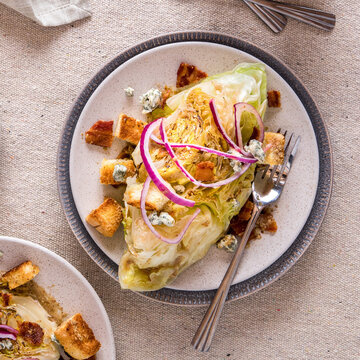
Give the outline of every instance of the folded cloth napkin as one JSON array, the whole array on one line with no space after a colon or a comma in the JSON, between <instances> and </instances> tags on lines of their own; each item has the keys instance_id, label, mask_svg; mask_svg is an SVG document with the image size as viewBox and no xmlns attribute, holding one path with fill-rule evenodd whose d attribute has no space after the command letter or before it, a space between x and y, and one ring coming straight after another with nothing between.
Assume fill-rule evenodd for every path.
<instances>
[{"instance_id":1,"label":"folded cloth napkin","mask_svg":"<svg viewBox=\"0 0 360 360\"><path fill-rule=\"evenodd\" d=\"M90 16L91 16L89 0L0 0L0 3L4 4L10 7L24 15L34 20L38 23L44 26L57 26L70 23L77 20Z\"/></svg>"}]
</instances>

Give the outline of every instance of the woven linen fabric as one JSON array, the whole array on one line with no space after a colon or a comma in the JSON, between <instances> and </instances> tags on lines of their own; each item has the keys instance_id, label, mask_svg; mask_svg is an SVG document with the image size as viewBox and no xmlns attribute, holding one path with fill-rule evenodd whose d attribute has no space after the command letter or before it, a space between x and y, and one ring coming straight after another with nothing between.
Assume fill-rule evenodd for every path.
<instances>
[{"instance_id":1,"label":"woven linen fabric","mask_svg":"<svg viewBox=\"0 0 360 360\"><path fill-rule=\"evenodd\" d=\"M207 359L228 360L311 359L351 360L360 358L360 300L359 191L359 145L360 123L359 119L360 63L359 38L360 28L358 0L300 0L293 3L315 6L337 15L337 25L333 32L325 32L290 19L283 32L275 36L240 0L173 0L151 1L128 0L116 1L106 0L92 3L93 16L69 25L53 28L45 28L0 4L0 122L0 234L23 238L49 248L69 261L87 278L102 299L113 327L117 350L117 359L142 360ZM123 50L146 39L165 33L185 30L217 31L249 41L279 57L299 76L315 99L330 130L334 155L334 188L327 216L315 240L297 264L281 279L258 293L226 305L210 352L206 354L196 353L189 344L206 309L174 306L154 302L129 291L124 291L92 261L79 244L69 227L59 202L56 180L56 157L60 134L72 103L83 87L97 70Z\"/></svg>"},{"instance_id":2,"label":"woven linen fabric","mask_svg":"<svg viewBox=\"0 0 360 360\"><path fill-rule=\"evenodd\" d=\"M44 26L57 26L71 23L77 20L90 16L90 3L86 0L0 0L0 3L4 4Z\"/></svg>"}]
</instances>

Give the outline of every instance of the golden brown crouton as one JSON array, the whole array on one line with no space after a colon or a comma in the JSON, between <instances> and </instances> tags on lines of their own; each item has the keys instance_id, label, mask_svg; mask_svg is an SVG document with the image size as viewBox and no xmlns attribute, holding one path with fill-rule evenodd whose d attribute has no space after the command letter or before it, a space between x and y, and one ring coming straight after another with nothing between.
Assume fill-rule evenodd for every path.
<instances>
[{"instance_id":1,"label":"golden brown crouton","mask_svg":"<svg viewBox=\"0 0 360 360\"><path fill-rule=\"evenodd\" d=\"M261 238L261 233L266 232L275 233L277 230L277 224L272 214L272 210L268 207L259 217L254 228L251 233L249 239L252 240L257 238ZM241 210L239 214L232 218L230 224L230 228L232 233L241 237L245 231L252 214L253 206L252 201L248 200Z\"/></svg>"},{"instance_id":2,"label":"golden brown crouton","mask_svg":"<svg viewBox=\"0 0 360 360\"><path fill-rule=\"evenodd\" d=\"M146 124L144 122L140 121L121 113L119 116L117 126L115 132L115 136L122 140L124 140L136 145L140 140L142 132Z\"/></svg>"},{"instance_id":3,"label":"golden brown crouton","mask_svg":"<svg viewBox=\"0 0 360 360\"><path fill-rule=\"evenodd\" d=\"M43 343L44 332L40 325L36 323L32 322L25 321L20 324L19 329L19 336L20 336L27 342L33 345L34 346L39 346Z\"/></svg>"},{"instance_id":4,"label":"golden brown crouton","mask_svg":"<svg viewBox=\"0 0 360 360\"><path fill-rule=\"evenodd\" d=\"M30 261L26 261L5 273L2 277L2 281L7 282L10 290L14 289L26 283L34 278L39 272L39 268Z\"/></svg>"},{"instance_id":5,"label":"golden brown crouton","mask_svg":"<svg viewBox=\"0 0 360 360\"><path fill-rule=\"evenodd\" d=\"M86 217L86 221L91 225L95 227L100 233L107 237L112 237L118 228L122 220L123 216L121 205L115 200L111 198L106 198L104 202L96 209L91 211L89 215Z\"/></svg>"},{"instance_id":6,"label":"golden brown crouton","mask_svg":"<svg viewBox=\"0 0 360 360\"><path fill-rule=\"evenodd\" d=\"M113 121L108 121L98 120L85 134L85 139L87 143L99 146L105 147L109 147L112 145L113 139Z\"/></svg>"},{"instance_id":7,"label":"golden brown crouton","mask_svg":"<svg viewBox=\"0 0 360 360\"><path fill-rule=\"evenodd\" d=\"M194 177L199 181L213 181L214 179L214 174L213 170L215 166L211 161L205 161L197 164L195 175Z\"/></svg>"},{"instance_id":8,"label":"golden brown crouton","mask_svg":"<svg viewBox=\"0 0 360 360\"><path fill-rule=\"evenodd\" d=\"M237 216L238 219L241 220L246 220L246 221L250 220L252 213L254 205L252 201L248 200L241 209L241 210Z\"/></svg>"},{"instance_id":9,"label":"golden brown crouton","mask_svg":"<svg viewBox=\"0 0 360 360\"><path fill-rule=\"evenodd\" d=\"M271 90L273 91L268 91L267 95L268 101L268 106L271 107L281 107L281 103L280 98L281 95L279 91Z\"/></svg>"},{"instance_id":10,"label":"golden brown crouton","mask_svg":"<svg viewBox=\"0 0 360 360\"><path fill-rule=\"evenodd\" d=\"M202 79L207 77L208 75L204 72L198 69L196 66L192 65L182 62L179 67L177 73L177 78L176 87L183 87L190 84L197 82Z\"/></svg>"},{"instance_id":11,"label":"golden brown crouton","mask_svg":"<svg viewBox=\"0 0 360 360\"><path fill-rule=\"evenodd\" d=\"M285 139L283 135L279 133L265 132L264 140L263 144L263 148L268 150L265 153L265 158L264 163L271 165L279 165L283 163L284 159L284 153Z\"/></svg>"},{"instance_id":12,"label":"golden brown crouton","mask_svg":"<svg viewBox=\"0 0 360 360\"><path fill-rule=\"evenodd\" d=\"M101 184L113 185L124 184L126 183L126 178L129 177L134 176L136 171L133 161L129 159L130 160L126 160L118 159L110 160L104 159L102 162L100 170L100 180ZM116 165L122 165L126 167L126 169L127 169L122 181L116 181L113 176L114 169Z\"/></svg>"},{"instance_id":13,"label":"golden brown crouton","mask_svg":"<svg viewBox=\"0 0 360 360\"><path fill-rule=\"evenodd\" d=\"M274 233L277 231L277 224L272 214L270 213L262 213L259 217L257 223L261 231L265 232L269 232Z\"/></svg>"},{"instance_id":14,"label":"golden brown crouton","mask_svg":"<svg viewBox=\"0 0 360 360\"><path fill-rule=\"evenodd\" d=\"M85 321L79 313L73 316L69 319L65 321L55 330L55 334L56 338L63 347L66 352L74 359L83 360L87 359L96 354L99 350L101 346L100 342L96 339L92 330Z\"/></svg>"},{"instance_id":15,"label":"golden brown crouton","mask_svg":"<svg viewBox=\"0 0 360 360\"><path fill-rule=\"evenodd\" d=\"M160 211L164 208L165 205L169 200L156 186L155 184L151 183L149 187L149 190L147 195L145 204L146 210L153 211L153 210ZM134 184L129 186L128 186L124 195L124 200L127 204L135 207L140 208L140 203L141 193L143 188L143 184Z\"/></svg>"}]
</instances>

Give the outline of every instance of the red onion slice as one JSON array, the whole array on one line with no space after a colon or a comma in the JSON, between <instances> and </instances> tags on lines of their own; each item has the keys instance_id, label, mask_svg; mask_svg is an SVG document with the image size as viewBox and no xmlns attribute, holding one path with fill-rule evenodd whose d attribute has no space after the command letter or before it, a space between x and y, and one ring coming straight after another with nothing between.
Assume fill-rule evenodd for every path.
<instances>
[{"instance_id":1,"label":"red onion slice","mask_svg":"<svg viewBox=\"0 0 360 360\"><path fill-rule=\"evenodd\" d=\"M142 217L144 221L149 228L152 233L161 240L169 244L175 244L179 243L182 239L187 230L191 224L200 212L200 209L196 209L196 210L178 236L172 239L167 238L158 233L151 223L147 215L145 206L146 198L148 193L149 187L151 181L151 177L149 176L148 176L144 184L141 195L140 204L141 211Z\"/></svg>"},{"instance_id":2,"label":"red onion slice","mask_svg":"<svg viewBox=\"0 0 360 360\"><path fill-rule=\"evenodd\" d=\"M8 332L13 334L18 335L18 333L19 331L10 326L6 325L0 325L0 331L3 331L4 330Z\"/></svg>"},{"instance_id":3,"label":"red onion slice","mask_svg":"<svg viewBox=\"0 0 360 360\"><path fill-rule=\"evenodd\" d=\"M258 161L258 160L253 157L249 158L235 155L210 148L194 144L190 144L170 143L168 141L168 145L172 148L191 148L205 152L212 153L216 155L224 157L246 163L254 163ZM154 141L158 144L163 146L164 142L157 138L156 136L152 135L150 139Z\"/></svg>"},{"instance_id":4,"label":"red onion slice","mask_svg":"<svg viewBox=\"0 0 360 360\"><path fill-rule=\"evenodd\" d=\"M234 143L231 139L227 134L221 123L220 118L215 105L214 99L211 99L209 103L210 108L214 119L214 121L220 132L229 145L230 146L245 156L249 157L253 157L252 153L246 152L243 148L240 125L241 115L243 111L248 111L255 115L259 126L260 133L258 141L263 142L264 138L264 125L260 115L254 107L249 104L245 103L238 103L234 105L235 111L235 132L236 138L238 145Z\"/></svg>"},{"instance_id":5,"label":"red onion slice","mask_svg":"<svg viewBox=\"0 0 360 360\"><path fill-rule=\"evenodd\" d=\"M145 126L141 136L140 143L140 150L143 162L146 169L151 179L161 192L168 198L175 203L183 206L192 207L196 204L194 201L186 199L178 195L172 188L160 175L158 171L154 165L149 151L149 143L151 135L161 122L162 118L160 118Z\"/></svg>"},{"instance_id":6,"label":"red onion slice","mask_svg":"<svg viewBox=\"0 0 360 360\"><path fill-rule=\"evenodd\" d=\"M244 165L241 171L237 172L232 176L224 180L213 183L206 184L196 180L184 167L179 161L176 157L176 155L167 140L167 136L163 124L163 118L160 124L160 134L165 147L168 152L170 156L178 167L188 179L196 185L199 186L213 188L219 187L226 184L230 183L240 177L250 166L250 164Z\"/></svg>"},{"instance_id":7,"label":"red onion slice","mask_svg":"<svg viewBox=\"0 0 360 360\"><path fill-rule=\"evenodd\" d=\"M233 148L239 152L243 153L243 150L236 144L235 144L227 134L221 123L220 118L220 117L215 106L215 104L214 99L211 99L209 103L210 109L212 113L214 121L219 131L229 145L229 146Z\"/></svg>"},{"instance_id":8,"label":"red onion slice","mask_svg":"<svg viewBox=\"0 0 360 360\"><path fill-rule=\"evenodd\" d=\"M261 117L257 110L251 105L247 103L241 102L238 103L234 104L235 129L236 138L238 146L242 149L243 149L241 130L240 125L241 117L244 111L245 111L249 112L255 116L258 123L259 129L259 135L257 139L260 143L264 141L264 125ZM247 156L251 156L251 154L243 151L242 153Z\"/></svg>"},{"instance_id":9,"label":"red onion slice","mask_svg":"<svg viewBox=\"0 0 360 360\"><path fill-rule=\"evenodd\" d=\"M16 335L12 333L10 333L4 330L0 330L0 339L7 339L16 340Z\"/></svg>"}]
</instances>

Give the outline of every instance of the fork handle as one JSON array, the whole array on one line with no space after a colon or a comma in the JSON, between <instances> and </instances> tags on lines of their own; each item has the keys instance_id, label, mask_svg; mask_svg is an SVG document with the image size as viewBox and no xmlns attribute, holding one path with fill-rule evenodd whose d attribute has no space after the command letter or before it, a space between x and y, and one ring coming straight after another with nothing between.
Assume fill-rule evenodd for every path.
<instances>
[{"instance_id":1,"label":"fork handle","mask_svg":"<svg viewBox=\"0 0 360 360\"><path fill-rule=\"evenodd\" d=\"M241 258L250 235L263 208L254 204L253 212L231 262L225 275L203 319L196 333L195 334L191 343L195 349L202 351L208 351L211 345L212 340L225 303L230 286L234 278L240 263Z\"/></svg>"}]
</instances>

